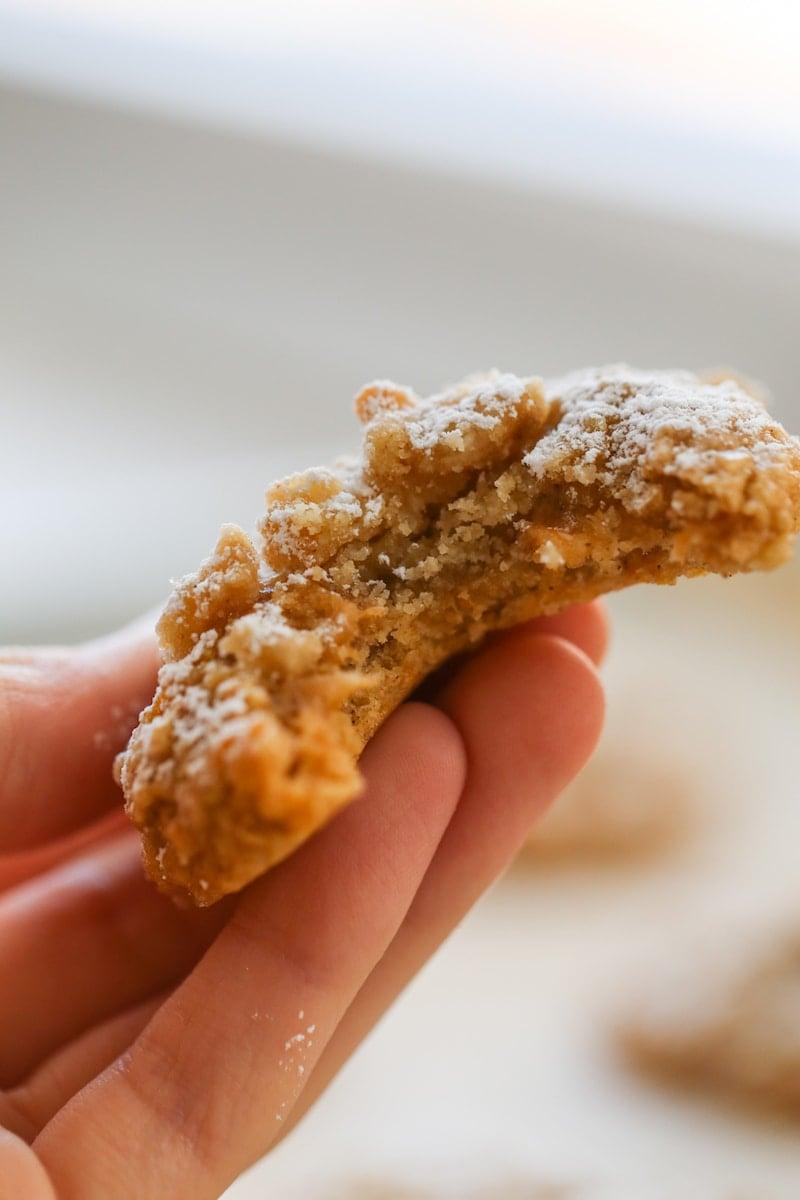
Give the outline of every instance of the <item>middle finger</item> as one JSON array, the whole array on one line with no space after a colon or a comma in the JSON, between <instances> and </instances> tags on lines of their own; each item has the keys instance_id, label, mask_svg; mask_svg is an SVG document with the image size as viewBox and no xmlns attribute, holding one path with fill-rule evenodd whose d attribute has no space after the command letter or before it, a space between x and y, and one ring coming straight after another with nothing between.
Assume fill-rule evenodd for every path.
<instances>
[{"instance_id":1,"label":"middle finger","mask_svg":"<svg viewBox=\"0 0 800 1200\"><path fill-rule=\"evenodd\" d=\"M155 890L141 870L138 835L127 831L0 896L0 1031L14 1030L13 1037L0 1036L0 1088L14 1085L47 1055L97 1022L139 1002L184 976L213 938L227 915L225 903L208 910L181 910Z\"/></svg>"}]
</instances>

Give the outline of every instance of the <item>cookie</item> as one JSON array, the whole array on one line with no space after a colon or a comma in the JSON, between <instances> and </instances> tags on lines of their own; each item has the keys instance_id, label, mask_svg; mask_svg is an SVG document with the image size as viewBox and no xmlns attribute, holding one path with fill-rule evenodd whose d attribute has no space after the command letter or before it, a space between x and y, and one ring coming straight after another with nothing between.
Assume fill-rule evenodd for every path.
<instances>
[{"instance_id":1,"label":"cookie","mask_svg":"<svg viewBox=\"0 0 800 1200\"><path fill-rule=\"evenodd\" d=\"M224 528L216 548L197 573L178 582L157 627L163 659L157 691L116 765L129 816L141 830L146 870L161 888L206 905L242 887L292 851L359 792L358 753L381 723L424 677L451 656L477 646L486 633L640 582L671 583L680 577L775 567L789 557L800 510L800 445L771 418L760 401L733 380L706 381L689 372L650 372L618 366L584 371L550 382L493 373L424 399L392 383L372 383L355 400L364 429L361 456L290 477L270 487L256 540L232 525Z\"/></svg>"}]
</instances>

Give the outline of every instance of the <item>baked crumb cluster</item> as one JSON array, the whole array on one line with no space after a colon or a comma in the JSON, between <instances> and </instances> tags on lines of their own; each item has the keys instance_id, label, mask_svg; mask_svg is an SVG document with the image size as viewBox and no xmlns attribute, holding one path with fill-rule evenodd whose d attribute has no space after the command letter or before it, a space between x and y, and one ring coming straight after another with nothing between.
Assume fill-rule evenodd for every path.
<instances>
[{"instance_id":1,"label":"baked crumb cluster","mask_svg":"<svg viewBox=\"0 0 800 1200\"><path fill-rule=\"evenodd\" d=\"M159 885L204 905L235 891L286 855L359 791L358 751L389 713L437 665L494 630L641 581L672 583L678 576L773 567L788 558L800 511L800 447L735 380L706 381L687 372L645 372L619 366L580 372L549 382L493 373L425 399L388 381L371 384L355 400L364 429L361 457L289 477L269 489L256 541L234 526L224 527L215 551L196 574L179 581L158 625L164 661L156 694L117 765L129 813L142 832L146 868Z\"/></svg>"}]
</instances>

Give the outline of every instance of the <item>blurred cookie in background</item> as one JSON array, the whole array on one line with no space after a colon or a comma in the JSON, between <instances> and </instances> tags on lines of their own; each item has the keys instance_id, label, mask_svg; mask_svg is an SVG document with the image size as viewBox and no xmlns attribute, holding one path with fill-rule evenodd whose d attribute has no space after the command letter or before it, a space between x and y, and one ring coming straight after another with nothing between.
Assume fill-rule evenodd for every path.
<instances>
[{"instance_id":1,"label":"blurred cookie in background","mask_svg":"<svg viewBox=\"0 0 800 1200\"><path fill-rule=\"evenodd\" d=\"M493 1185L483 1185L474 1189L464 1183L445 1185L432 1184L430 1189L423 1185L396 1183L385 1181L364 1179L341 1183L339 1190L332 1195L326 1191L324 1198L321 1193L308 1200L591 1200L590 1194L582 1189L578 1190L566 1185L506 1180Z\"/></svg>"},{"instance_id":2,"label":"blurred cookie in background","mask_svg":"<svg viewBox=\"0 0 800 1200\"><path fill-rule=\"evenodd\" d=\"M768 1200L765 1193L755 1197L751 1192L709 1192L706 1186L694 1187L689 1183L677 1193L671 1185L662 1186L657 1183L606 1182L584 1183L550 1183L513 1179L472 1187L465 1183L442 1185L410 1185L370 1179L355 1180L340 1182L339 1188L304 1196L302 1200Z\"/></svg>"},{"instance_id":3,"label":"blurred cookie in background","mask_svg":"<svg viewBox=\"0 0 800 1200\"><path fill-rule=\"evenodd\" d=\"M800 928L790 933L764 935L689 957L665 977L649 980L649 995L640 999L620 1023L616 1034L627 1063L659 1081L689 1086L695 1094L698 1090L800 1121Z\"/></svg>"},{"instance_id":4,"label":"blurred cookie in background","mask_svg":"<svg viewBox=\"0 0 800 1200\"><path fill-rule=\"evenodd\" d=\"M689 765L669 759L659 746L628 749L618 741L600 749L591 762L534 827L520 855L520 864L541 865L606 861L611 863L644 859L664 853L684 842L698 823L700 803Z\"/></svg>"}]
</instances>

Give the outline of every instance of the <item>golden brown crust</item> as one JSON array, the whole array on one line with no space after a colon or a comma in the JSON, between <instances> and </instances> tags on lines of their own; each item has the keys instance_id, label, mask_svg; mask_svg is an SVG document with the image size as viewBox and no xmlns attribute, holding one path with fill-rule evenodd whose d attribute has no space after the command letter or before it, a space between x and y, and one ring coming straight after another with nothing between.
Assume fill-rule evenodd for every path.
<instances>
[{"instance_id":1,"label":"golden brown crust","mask_svg":"<svg viewBox=\"0 0 800 1200\"><path fill-rule=\"evenodd\" d=\"M708 383L689 373L649 373L614 366L550 382L493 374L424 400L406 388L382 382L365 389L355 403L364 426L362 459L290 477L269 489L259 548L240 530L228 526L201 572L179 582L158 627L166 662L153 700L117 766L129 813L143 835L146 868L159 885L204 905L238 889L294 848L358 791L357 752L395 706L437 665L491 631L639 581L670 583L682 575L773 567L788 557L800 510L800 448L735 381Z\"/></svg>"}]
</instances>

